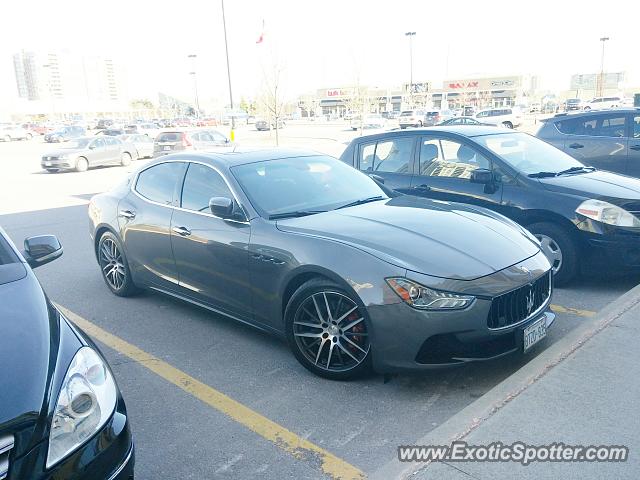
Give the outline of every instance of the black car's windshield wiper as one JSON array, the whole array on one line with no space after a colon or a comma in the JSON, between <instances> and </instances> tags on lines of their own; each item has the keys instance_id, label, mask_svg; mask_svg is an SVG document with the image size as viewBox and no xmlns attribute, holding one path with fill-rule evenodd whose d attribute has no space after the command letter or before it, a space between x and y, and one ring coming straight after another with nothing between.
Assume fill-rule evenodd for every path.
<instances>
[{"instance_id":1,"label":"black car's windshield wiper","mask_svg":"<svg viewBox=\"0 0 640 480\"><path fill-rule=\"evenodd\" d=\"M594 167L584 166L576 166L559 172L558 171L557 176L558 176L566 174L577 173L591 172L595 170L595 168Z\"/></svg>"},{"instance_id":2,"label":"black car's windshield wiper","mask_svg":"<svg viewBox=\"0 0 640 480\"><path fill-rule=\"evenodd\" d=\"M372 196L374 197L369 197L364 199L360 199L340 206L335 209L339 209L360 205L375 201L386 199L386 197L380 196Z\"/></svg>"},{"instance_id":3,"label":"black car's windshield wiper","mask_svg":"<svg viewBox=\"0 0 640 480\"><path fill-rule=\"evenodd\" d=\"M540 172L532 173L527 175L528 177L533 178L540 178L553 177L557 176L557 173L555 172L542 171Z\"/></svg>"},{"instance_id":4,"label":"black car's windshield wiper","mask_svg":"<svg viewBox=\"0 0 640 480\"><path fill-rule=\"evenodd\" d=\"M306 210L302 211L296 211L280 213L269 215L269 220L300 217L326 212L326 210Z\"/></svg>"},{"instance_id":5,"label":"black car's windshield wiper","mask_svg":"<svg viewBox=\"0 0 640 480\"><path fill-rule=\"evenodd\" d=\"M528 177L533 178L538 178L555 177L568 174L579 173L586 173L590 172L595 171L595 167L583 166L576 166L568 169L557 172L552 172L544 171L528 174Z\"/></svg>"}]
</instances>

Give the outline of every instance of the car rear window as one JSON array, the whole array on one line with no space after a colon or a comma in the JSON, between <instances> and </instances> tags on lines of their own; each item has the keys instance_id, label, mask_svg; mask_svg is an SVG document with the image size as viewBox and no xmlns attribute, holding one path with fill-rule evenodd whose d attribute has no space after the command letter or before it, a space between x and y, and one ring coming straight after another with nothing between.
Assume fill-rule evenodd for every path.
<instances>
[{"instance_id":1,"label":"car rear window","mask_svg":"<svg viewBox=\"0 0 640 480\"><path fill-rule=\"evenodd\" d=\"M161 142L179 142L181 139L181 133L175 133L171 132L173 133L163 133L159 135L158 136L156 140L156 141Z\"/></svg>"},{"instance_id":2,"label":"car rear window","mask_svg":"<svg viewBox=\"0 0 640 480\"><path fill-rule=\"evenodd\" d=\"M426 115L430 117L434 117L439 115L439 112L437 111L428 111Z\"/></svg>"}]
</instances>

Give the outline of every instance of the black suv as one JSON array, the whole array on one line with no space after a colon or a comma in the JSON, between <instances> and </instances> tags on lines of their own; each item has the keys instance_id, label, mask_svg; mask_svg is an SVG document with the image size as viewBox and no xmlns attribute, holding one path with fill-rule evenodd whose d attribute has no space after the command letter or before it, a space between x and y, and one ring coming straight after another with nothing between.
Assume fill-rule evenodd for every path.
<instances>
[{"instance_id":1,"label":"black suv","mask_svg":"<svg viewBox=\"0 0 640 480\"><path fill-rule=\"evenodd\" d=\"M470 126L427 127L408 131L399 130L355 138L341 156L341 160L359 169L384 184L385 188L412 195L477 205L499 212L530 230L541 243L541 247L552 263L556 283L561 284L570 281L585 263L617 267L629 266L640 267L640 180L599 170L586 166L559 150L528 134L496 127Z\"/></svg>"},{"instance_id":2,"label":"black suv","mask_svg":"<svg viewBox=\"0 0 640 480\"><path fill-rule=\"evenodd\" d=\"M535 136L562 150L586 165L613 172L640 178L640 109L618 109L614 110L592 111L575 114L559 114L544 121Z\"/></svg>"}]
</instances>

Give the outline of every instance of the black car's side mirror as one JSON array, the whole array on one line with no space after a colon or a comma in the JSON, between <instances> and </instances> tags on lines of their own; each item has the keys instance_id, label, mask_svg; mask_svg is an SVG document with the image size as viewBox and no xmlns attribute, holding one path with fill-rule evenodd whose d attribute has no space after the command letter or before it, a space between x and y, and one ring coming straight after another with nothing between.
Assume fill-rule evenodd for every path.
<instances>
[{"instance_id":1,"label":"black car's side mirror","mask_svg":"<svg viewBox=\"0 0 640 480\"><path fill-rule=\"evenodd\" d=\"M494 176L492 171L488 169L483 168L479 168L471 171L470 181L471 183L482 184L489 184L494 182Z\"/></svg>"},{"instance_id":2,"label":"black car's side mirror","mask_svg":"<svg viewBox=\"0 0 640 480\"><path fill-rule=\"evenodd\" d=\"M212 214L223 219L232 219L235 217L234 212L234 204L233 200L227 197L212 197L209 202L209 207Z\"/></svg>"},{"instance_id":3,"label":"black car's side mirror","mask_svg":"<svg viewBox=\"0 0 640 480\"><path fill-rule=\"evenodd\" d=\"M25 259L32 268L35 268L48 263L62 256L63 252L63 248L55 235L43 235L41 236L30 237L24 240L24 250L23 255Z\"/></svg>"}]
</instances>

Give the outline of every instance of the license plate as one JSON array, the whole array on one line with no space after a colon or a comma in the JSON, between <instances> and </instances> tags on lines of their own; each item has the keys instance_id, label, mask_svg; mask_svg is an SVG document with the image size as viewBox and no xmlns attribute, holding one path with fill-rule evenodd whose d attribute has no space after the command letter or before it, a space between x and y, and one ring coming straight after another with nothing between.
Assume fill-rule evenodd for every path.
<instances>
[{"instance_id":1,"label":"license plate","mask_svg":"<svg viewBox=\"0 0 640 480\"><path fill-rule=\"evenodd\" d=\"M164 151L168 151L172 149L171 148L170 146L164 146L163 149Z\"/></svg>"},{"instance_id":2,"label":"license plate","mask_svg":"<svg viewBox=\"0 0 640 480\"><path fill-rule=\"evenodd\" d=\"M533 346L544 338L545 338L547 333L546 328L546 317L543 317L524 329L523 335L524 353L528 350Z\"/></svg>"}]
</instances>

